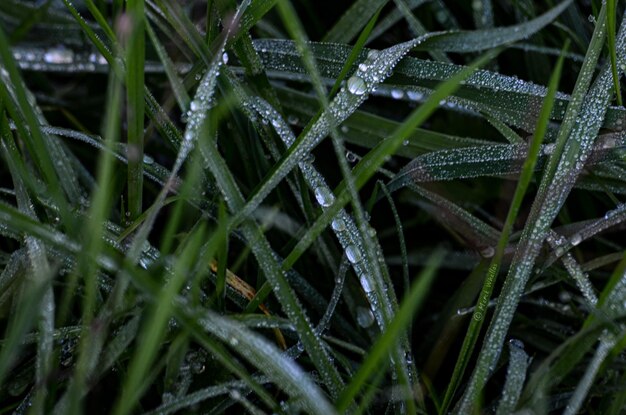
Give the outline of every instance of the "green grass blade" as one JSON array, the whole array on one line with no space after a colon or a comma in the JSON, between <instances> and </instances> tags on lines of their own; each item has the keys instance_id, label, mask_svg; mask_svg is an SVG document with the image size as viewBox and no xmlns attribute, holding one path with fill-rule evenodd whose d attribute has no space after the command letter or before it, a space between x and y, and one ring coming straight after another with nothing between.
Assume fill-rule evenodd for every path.
<instances>
[{"instance_id":1,"label":"green grass blade","mask_svg":"<svg viewBox=\"0 0 626 415\"><path fill-rule=\"evenodd\" d=\"M119 33L123 37L128 36L126 55L127 70L126 75L127 100L128 142L128 209L131 221L135 219L142 213L143 195L143 167L144 145L144 99L143 95L144 87L145 41L144 0L132 0L127 3L130 28L127 33Z\"/></svg>"},{"instance_id":2,"label":"green grass blade","mask_svg":"<svg viewBox=\"0 0 626 415\"><path fill-rule=\"evenodd\" d=\"M373 346L357 373L353 376L352 380L343 391L336 403L339 412L343 413L348 408L359 392L363 388L365 383L379 366L381 362L394 346L399 335L413 319L424 299L435 276L435 272L442 259L441 252L432 257L428 265L422 272L406 297L396 315L387 329Z\"/></svg>"},{"instance_id":3,"label":"green grass blade","mask_svg":"<svg viewBox=\"0 0 626 415\"><path fill-rule=\"evenodd\" d=\"M433 36L428 39L422 44L418 46L418 49L433 51L434 50L453 52L469 52L485 50L524 39L536 32L547 25L555 19L572 4L572 0L565 0L547 12L530 21L507 27L502 27L473 31L464 31L445 33Z\"/></svg>"},{"instance_id":4,"label":"green grass blade","mask_svg":"<svg viewBox=\"0 0 626 415\"><path fill-rule=\"evenodd\" d=\"M613 82L617 103L619 106L623 106L619 81L619 76L617 68L617 56L615 48L616 18L616 0L607 0L607 12L606 16L607 22L607 37L612 74L613 78Z\"/></svg>"},{"instance_id":5,"label":"green grass blade","mask_svg":"<svg viewBox=\"0 0 626 415\"><path fill-rule=\"evenodd\" d=\"M526 378L526 373L531 360L523 349L523 344L517 340L511 340L509 343L509 363L507 371L506 379L502 394L497 408L496 415L506 415L514 412Z\"/></svg>"}]
</instances>

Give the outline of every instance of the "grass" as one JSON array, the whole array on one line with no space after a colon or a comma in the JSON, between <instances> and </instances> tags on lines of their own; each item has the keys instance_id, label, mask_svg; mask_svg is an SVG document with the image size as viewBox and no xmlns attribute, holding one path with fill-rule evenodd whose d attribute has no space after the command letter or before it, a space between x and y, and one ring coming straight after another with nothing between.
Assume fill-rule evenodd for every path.
<instances>
[{"instance_id":1,"label":"grass","mask_svg":"<svg viewBox=\"0 0 626 415\"><path fill-rule=\"evenodd\" d=\"M150 413L395 413L402 414L537 413L623 413L626 400L626 265L623 232L626 221L626 111L622 105L620 79L626 66L626 32L623 2L533 2L420 0L315 2L306 0L130 1L7 0L0 2L0 327L0 413Z\"/></svg>"}]
</instances>

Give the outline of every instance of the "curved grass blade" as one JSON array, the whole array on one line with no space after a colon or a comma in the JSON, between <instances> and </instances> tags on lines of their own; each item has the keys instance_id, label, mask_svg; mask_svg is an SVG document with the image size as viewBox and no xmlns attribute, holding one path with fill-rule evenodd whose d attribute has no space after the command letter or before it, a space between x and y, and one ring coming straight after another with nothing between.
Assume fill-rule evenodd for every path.
<instances>
[{"instance_id":1,"label":"curved grass blade","mask_svg":"<svg viewBox=\"0 0 626 415\"><path fill-rule=\"evenodd\" d=\"M494 144L477 147L469 147L432 152L418 157L406 165L389 184L390 190L394 191L402 187L408 182L428 182L487 176L503 177L520 174L524 162L528 156L528 144ZM626 149L626 135L620 133L600 136L585 164L587 169L597 164L621 160ZM541 145L537 157L535 171L542 170L554 147L554 143Z\"/></svg>"},{"instance_id":2,"label":"curved grass blade","mask_svg":"<svg viewBox=\"0 0 626 415\"><path fill-rule=\"evenodd\" d=\"M431 37L416 48L430 51L435 50L453 52L474 52L492 48L524 39L537 32L557 18L564 10L572 4L572 0L565 0L547 12L532 20L512 26L472 31L463 31L443 33Z\"/></svg>"},{"instance_id":3,"label":"curved grass blade","mask_svg":"<svg viewBox=\"0 0 626 415\"><path fill-rule=\"evenodd\" d=\"M541 105L546 93L545 87L491 71L479 70L470 76L449 100L466 108L480 112L486 112L506 123L533 132ZM394 67L394 76L389 80L395 84L394 89L403 88L407 100L416 95L416 86L421 93L431 91L437 83L445 80L460 70L460 66L410 57L406 57ZM308 77L292 41L282 40L257 40L254 44L271 76L280 79L291 79L308 81ZM310 45L323 77L336 79L351 49L344 45L314 43ZM626 110L620 107L609 107L602 127L615 131L622 131L626 114ZM558 121L563 119L570 96L559 92L551 117L552 120ZM388 96L388 89L382 88L387 84L381 84L380 91Z\"/></svg>"}]
</instances>

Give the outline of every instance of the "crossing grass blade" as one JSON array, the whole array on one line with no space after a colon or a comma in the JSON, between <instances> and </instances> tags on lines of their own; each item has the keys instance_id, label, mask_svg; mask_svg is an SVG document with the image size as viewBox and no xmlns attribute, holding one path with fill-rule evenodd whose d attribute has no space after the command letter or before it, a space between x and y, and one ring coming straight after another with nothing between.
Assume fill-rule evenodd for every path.
<instances>
[{"instance_id":1,"label":"crossing grass blade","mask_svg":"<svg viewBox=\"0 0 626 415\"><path fill-rule=\"evenodd\" d=\"M452 377L443 400L441 412L445 413L450 405L451 401L462 378L479 336L487 311L486 307L491 297L501 265L502 259L519 212L520 208L533 174L543 139L547 128L563 66L564 58L562 54L555 68L549 84L547 96L542 107L539 120L532 140L528 147L528 151L516 189L508 211L506 219L492 259L486 275L484 284L477 301L476 308L472 316ZM564 52L568 49L566 44Z\"/></svg>"}]
</instances>

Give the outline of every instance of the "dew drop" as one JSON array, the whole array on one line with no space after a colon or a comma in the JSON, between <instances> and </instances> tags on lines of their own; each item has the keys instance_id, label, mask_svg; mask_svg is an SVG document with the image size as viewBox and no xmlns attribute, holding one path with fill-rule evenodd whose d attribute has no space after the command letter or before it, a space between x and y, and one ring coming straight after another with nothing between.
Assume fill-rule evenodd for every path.
<instances>
[{"instance_id":1,"label":"dew drop","mask_svg":"<svg viewBox=\"0 0 626 415\"><path fill-rule=\"evenodd\" d=\"M363 95L366 91L367 88L365 82L362 78L355 76L353 76L348 79L347 83L347 87L349 92L355 95Z\"/></svg>"},{"instance_id":2,"label":"dew drop","mask_svg":"<svg viewBox=\"0 0 626 415\"><path fill-rule=\"evenodd\" d=\"M144 155L143 158L144 165L145 164L150 165L154 163L154 159L148 155Z\"/></svg>"},{"instance_id":3,"label":"dew drop","mask_svg":"<svg viewBox=\"0 0 626 415\"><path fill-rule=\"evenodd\" d=\"M346 256L349 261L354 264L360 262L362 258L361 252L360 251L357 246L353 245L348 245L345 249Z\"/></svg>"},{"instance_id":4,"label":"dew drop","mask_svg":"<svg viewBox=\"0 0 626 415\"><path fill-rule=\"evenodd\" d=\"M373 60L377 58L379 52L375 50L370 50L367 55L367 59L369 60Z\"/></svg>"},{"instance_id":5,"label":"dew drop","mask_svg":"<svg viewBox=\"0 0 626 415\"><path fill-rule=\"evenodd\" d=\"M335 218L331 223L331 227L336 231L342 231L346 229L346 226L344 220L340 218Z\"/></svg>"},{"instance_id":6,"label":"dew drop","mask_svg":"<svg viewBox=\"0 0 626 415\"><path fill-rule=\"evenodd\" d=\"M314 192L316 200L321 206L326 207L330 206L333 202L334 200L334 196L330 190L324 187L317 187Z\"/></svg>"},{"instance_id":7,"label":"dew drop","mask_svg":"<svg viewBox=\"0 0 626 415\"><path fill-rule=\"evenodd\" d=\"M391 97L394 99L401 99L404 97L404 93L402 90L398 89L392 89L391 92Z\"/></svg>"},{"instance_id":8,"label":"dew drop","mask_svg":"<svg viewBox=\"0 0 626 415\"><path fill-rule=\"evenodd\" d=\"M490 247L486 247L480 251L480 255L485 258L489 258L493 257L495 253L495 249L493 247L489 246Z\"/></svg>"},{"instance_id":9,"label":"dew drop","mask_svg":"<svg viewBox=\"0 0 626 415\"><path fill-rule=\"evenodd\" d=\"M373 290L366 277L362 275L361 275L359 279L362 287L365 292L368 293L372 292Z\"/></svg>"},{"instance_id":10,"label":"dew drop","mask_svg":"<svg viewBox=\"0 0 626 415\"><path fill-rule=\"evenodd\" d=\"M74 54L71 50L64 48L55 48L49 50L45 53L43 58L46 63L57 64L69 64L73 63L74 58Z\"/></svg>"},{"instance_id":11,"label":"dew drop","mask_svg":"<svg viewBox=\"0 0 626 415\"><path fill-rule=\"evenodd\" d=\"M351 151L347 151L345 155L346 159L349 163L354 163L357 159L357 158L356 154Z\"/></svg>"},{"instance_id":12,"label":"dew drop","mask_svg":"<svg viewBox=\"0 0 626 415\"><path fill-rule=\"evenodd\" d=\"M358 65L358 69L363 72L367 71L368 67L369 66L364 63L362 63Z\"/></svg>"},{"instance_id":13,"label":"dew drop","mask_svg":"<svg viewBox=\"0 0 626 415\"><path fill-rule=\"evenodd\" d=\"M227 64L229 60L229 56L227 52L224 52L222 55L222 62L225 64Z\"/></svg>"},{"instance_id":14,"label":"dew drop","mask_svg":"<svg viewBox=\"0 0 626 415\"><path fill-rule=\"evenodd\" d=\"M357 322L361 327L365 328L369 327L373 324L374 320L374 316L370 309L364 307L358 306L356 312L356 316Z\"/></svg>"},{"instance_id":15,"label":"dew drop","mask_svg":"<svg viewBox=\"0 0 626 415\"><path fill-rule=\"evenodd\" d=\"M543 150L543 152L544 154L549 155L554 151L555 145L554 143L549 143L551 144L546 144Z\"/></svg>"},{"instance_id":16,"label":"dew drop","mask_svg":"<svg viewBox=\"0 0 626 415\"><path fill-rule=\"evenodd\" d=\"M579 234L575 234L571 236L570 241L570 242L572 246L576 246L581 243L582 239L581 235Z\"/></svg>"},{"instance_id":17,"label":"dew drop","mask_svg":"<svg viewBox=\"0 0 626 415\"><path fill-rule=\"evenodd\" d=\"M407 96L410 100L414 101L418 101L422 99L424 95L416 91L407 91Z\"/></svg>"},{"instance_id":18,"label":"dew drop","mask_svg":"<svg viewBox=\"0 0 626 415\"><path fill-rule=\"evenodd\" d=\"M510 345L515 347L519 349L524 349L524 344L521 340L517 339L510 339L509 342Z\"/></svg>"}]
</instances>

